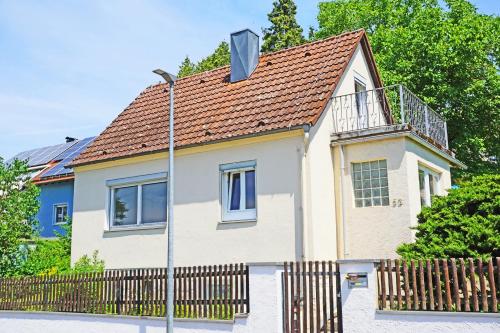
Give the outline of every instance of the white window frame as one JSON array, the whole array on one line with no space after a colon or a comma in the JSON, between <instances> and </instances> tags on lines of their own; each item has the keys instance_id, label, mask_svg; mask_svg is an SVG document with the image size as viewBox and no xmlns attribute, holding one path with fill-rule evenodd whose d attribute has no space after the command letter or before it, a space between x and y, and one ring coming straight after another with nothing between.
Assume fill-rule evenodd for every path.
<instances>
[{"instance_id":1,"label":"white window frame","mask_svg":"<svg viewBox=\"0 0 500 333\"><path fill-rule=\"evenodd\" d=\"M423 165L419 164L417 177L419 182L419 198L422 199L420 191L420 172L422 171L424 174L424 202L425 200L424 206L430 206L432 202L432 195L440 195L440 179L441 181L440 173L434 171L427 167ZM430 186L431 177L433 182L433 192L431 195ZM422 200L420 200L421 206L422 209Z\"/></svg>"},{"instance_id":2,"label":"white window frame","mask_svg":"<svg viewBox=\"0 0 500 333\"><path fill-rule=\"evenodd\" d=\"M358 129L365 129L369 127L369 116L367 100L368 98L367 86L366 79L359 74L355 73L354 78L354 87L356 107L356 113L357 119ZM357 92L356 89L356 85L363 86L364 90Z\"/></svg>"},{"instance_id":3,"label":"white window frame","mask_svg":"<svg viewBox=\"0 0 500 333\"><path fill-rule=\"evenodd\" d=\"M68 203L58 203L53 205L53 225L62 225L67 223L67 217L69 216L69 212L68 210L69 208ZM57 221L57 208L61 208L59 207L66 207L66 218L64 221L60 222Z\"/></svg>"},{"instance_id":4,"label":"white window frame","mask_svg":"<svg viewBox=\"0 0 500 333\"><path fill-rule=\"evenodd\" d=\"M166 183L167 187L167 204L164 209L168 211L168 190L167 173L156 173L152 174L130 177L110 180L106 181L106 185L108 188L109 197L108 222L108 226L109 230L116 229L145 228L153 228L166 225L168 220L168 213L167 216L167 220L163 221L151 223L142 223L142 187L149 184ZM137 210L136 223L128 225L114 225L114 194L116 189L127 187L137 187Z\"/></svg>"},{"instance_id":5,"label":"white window frame","mask_svg":"<svg viewBox=\"0 0 500 333\"><path fill-rule=\"evenodd\" d=\"M247 161L243 162L233 163L220 165L219 169L220 171L220 184L221 200L222 222L235 222L256 221L257 215L257 178L256 161ZM255 172L255 208L249 209L241 209L241 207L245 207L246 201L246 180L244 176L240 177L240 210L230 210L229 207L230 203L229 194L232 188L228 188L228 183L232 185L232 182L228 182L228 177L231 177L235 173L242 172L251 170Z\"/></svg>"}]
</instances>

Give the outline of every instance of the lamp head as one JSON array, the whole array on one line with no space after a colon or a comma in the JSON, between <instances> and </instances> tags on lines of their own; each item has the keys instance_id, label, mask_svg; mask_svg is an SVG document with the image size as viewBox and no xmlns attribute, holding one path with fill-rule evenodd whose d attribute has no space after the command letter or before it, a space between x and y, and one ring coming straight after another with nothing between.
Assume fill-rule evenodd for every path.
<instances>
[{"instance_id":1,"label":"lamp head","mask_svg":"<svg viewBox=\"0 0 500 333\"><path fill-rule=\"evenodd\" d=\"M160 69L155 69L157 70L153 70L153 73L160 75L165 81L172 85L173 84L174 84L177 79L178 78L174 75L164 71Z\"/></svg>"}]
</instances>

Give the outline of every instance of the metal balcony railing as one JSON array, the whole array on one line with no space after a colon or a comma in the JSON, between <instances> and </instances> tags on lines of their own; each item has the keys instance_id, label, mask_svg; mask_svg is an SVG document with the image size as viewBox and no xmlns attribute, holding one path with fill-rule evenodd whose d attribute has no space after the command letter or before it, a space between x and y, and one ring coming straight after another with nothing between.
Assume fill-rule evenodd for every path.
<instances>
[{"instance_id":1,"label":"metal balcony railing","mask_svg":"<svg viewBox=\"0 0 500 333\"><path fill-rule=\"evenodd\" d=\"M394 85L335 97L332 102L333 108L334 134L350 132L354 132L373 129L394 128L401 124L403 128L412 130L419 134L431 139L436 143L447 149L448 149L448 142L446 121L419 98L408 89L402 85Z\"/></svg>"}]
</instances>

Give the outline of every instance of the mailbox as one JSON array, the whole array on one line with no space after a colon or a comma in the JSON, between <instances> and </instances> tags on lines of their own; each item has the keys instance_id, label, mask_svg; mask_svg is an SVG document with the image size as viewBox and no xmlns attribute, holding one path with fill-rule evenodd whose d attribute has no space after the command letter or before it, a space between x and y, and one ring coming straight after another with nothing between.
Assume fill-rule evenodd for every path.
<instances>
[{"instance_id":1,"label":"mailbox","mask_svg":"<svg viewBox=\"0 0 500 333\"><path fill-rule=\"evenodd\" d=\"M348 287L349 289L358 288L368 288L367 272L363 272L361 273L348 273L346 277L348 281Z\"/></svg>"}]
</instances>

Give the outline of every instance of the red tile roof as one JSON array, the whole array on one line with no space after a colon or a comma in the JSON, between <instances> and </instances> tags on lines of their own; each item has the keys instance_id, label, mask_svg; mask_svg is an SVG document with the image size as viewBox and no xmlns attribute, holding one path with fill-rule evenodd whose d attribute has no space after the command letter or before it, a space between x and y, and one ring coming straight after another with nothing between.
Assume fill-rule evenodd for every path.
<instances>
[{"instance_id":1,"label":"red tile roof","mask_svg":"<svg viewBox=\"0 0 500 333\"><path fill-rule=\"evenodd\" d=\"M233 83L229 82L230 67L225 67L179 79L175 84L175 148L195 145L282 129L293 128L316 122L327 103L358 44L362 41L365 52L372 61L371 54L363 29L261 56L257 68L248 79ZM167 84L156 84L145 89L99 136L72 164L80 165L168 150L168 120L169 96Z\"/></svg>"}]
</instances>

